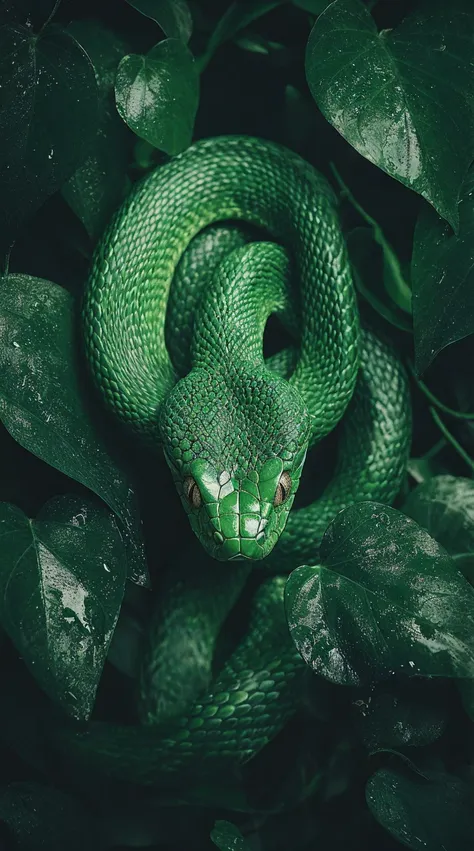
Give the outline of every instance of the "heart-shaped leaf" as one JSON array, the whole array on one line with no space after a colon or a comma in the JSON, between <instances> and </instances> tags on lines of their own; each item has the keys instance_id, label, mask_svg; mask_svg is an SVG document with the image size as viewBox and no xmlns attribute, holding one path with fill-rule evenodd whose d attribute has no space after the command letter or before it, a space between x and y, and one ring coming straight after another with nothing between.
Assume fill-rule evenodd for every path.
<instances>
[{"instance_id":1,"label":"heart-shaped leaf","mask_svg":"<svg viewBox=\"0 0 474 851\"><path fill-rule=\"evenodd\" d=\"M127 169L131 142L134 138L118 115L115 105L114 86L117 67L121 59L128 51L128 45L98 21L73 21L68 30L87 52L93 64L99 91L99 113L97 130L88 156L62 188L62 192L67 202L83 223L92 241L96 240L124 196L127 184Z\"/></svg>"},{"instance_id":2,"label":"heart-shaped leaf","mask_svg":"<svg viewBox=\"0 0 474 851\"><path fill-rule=\"evenodd\" d=\"M239 829L232 823L224 820L217 820L211 833L211 839L220 851L249 851L249 846L242 835Z\"/></svg>"},{"instance_id":3,"label":"heart-shaped leaf","mask_svg":"<svg viewBox=\"0 0 474 851\"><path fill-rule=\"evenodd\" d=\"M325 533L320 548L321 565L300 567L290 575L286 589L286 603L289 626L294 641L303 658L316 672L336 684L359 685L383 679L395 672L413 675L468 678L474 676L474 589L457 569L451 557L426 531L400 512L380 504L367 502L353 505L338 514Z\"/></svg>"},{"instance_id":4,"label":"heart-shaped leaf","mask_svg":"<svg viewBox=\"0 0 474 851\"><path fill-rule=\"evenodd\" d=\"M0 418L14 439L29 451L74 480L82 483L105 501L123 524L129 559L129 577L140 584L147 584L148 576L141 536L141 525L136 497L126 473L117 464L102 435L92 421L81 386L75 330L76 309L71 294L53 283L24 275L9 275L0 281Z\"/></svg>"},{"instance_id":5,"label":"heart-shaped leaf","mask_svg":"<svg viewBox=\"0 0 474 851\"><path fill-rule=\"evenodd\" d=\"M15 844L7 847L28 851L37 851L44 848L50 851L81 851L86 847L90 851L99 851L104 845L94 818L82 803L63 791L33 782L16 782L0 789L0 820L8 826L9 837Z\"/></svg>"},{"instance_id":6,"label":"heart-shaped leaf","mask_svg":"<svg viewBox=\"0 0 474 851\"><path fill-rule=\"evenodd\" d=\"M372 751L382 748L396 749L411 746L420 747L431 743L442 735L448 720L448 710L445 683L417 678L404 683L384 684L375 689L369 688L352 702L356 729L365 746Z\"/></svg>"},{"instance_id":7,"label":"heart-shaped leaf","mask_svg":"<svg viewBox=\"0 0 474 851\"><path fill-rule=\"evenodd\" d=\"M369 780L366 787L366 801L373 815L380 824L399 842L415 851L464 851L472 846L472 789L459 778L440 772L426 772L410 775L388 769L383 769L376 772Z\"/></svg>"},{"instance_id":8,"label":"heart-shaped leaf","mask_svg":"<svg viewBox=\"0 0 474 851\"><path fill-rule=\"evenodd\" d=\"M447 475L438 475L419 485L409 496L403 507L403 511L425 529L452 554L467 553L474 553L474 480L466 478Z\"/></svg>"},{"instance_id":9,"label":"heart-shaped leaf","mask_svg":"<svg viewBox=\"0 0 474 851\"><path fill-rule=\"evenodd\" d=\"M7 503L0 503L0 539L2 543L0 570L0 621L34 676L48 694L75 718L86 719L93 708L95 695L122 601L126 577L126 555L121 536L112 515L105 509L72 496L55 498L47 503L35 520L30 520L19 508Z\"/></svg>"},{"instance_id":10,"label":"heart-shaped leaf","mask_svg":"<svg viewBox=\"0 0 474 851\"><path fill-rule=\"evenodd\" d=\"M155 21L161 28L167 37L172 38L181 39L184 43L188 42L192 32L192 17L186 0L127 0L128 3L136 9L143 15Z\"/></svg>"},{"instance_id":11,"label":"heart-shaped leaf","mask_svg":"<svg viewBox=\"0 0 474 851\"><path fill-rule=\"evenodd\" d=\"M83 49L70 34L55 26L48 26L38 36L30 29L13 25L0 28L0 75L2 82L0 90L0 182L2 186L0 209L0 229L2 246L9 247L20 224L41 206L48 196L57 191L86 157L97 129L97 86L92 65Z\"/></svg>"},{"instance_id":12,"label":"heart-shaped leaf","mask_svg":"<svg viewBox=\"0 0 474 851\"><path fill-rule=\"evenodd\" d=\"M457 231L459 219L457 204L461 184L474 155L474 71L473 52L474 22L470 0L426 0L394 30L379 33L369 12L360 0L335 0L318 18L311 33L306 53L306 74L313 97L326 118L360 154L425 198Z\"/></svg>"},{"instance_id":13,"label":"heart-shaped leaf","mask_svg":"<svg viewBox=\"0 0 474 851\"><path fill-rule=\"evenodd\" d=\"M199 98L199 79L193 56L185 45L178 39L168 39L159 43L145 56L133 54L123 57L118 69L115 87L117 109L122 118L136 134L167 154L174 155L184 150L191 142L194 124Z\"/></svg>"},{"instance_id":14,"label":"heart-shaped leaf","mask_svg":"<svg viewBox=\"0 0 474 851\"><path fill-rule=\"evenodd\" d=\"M428 205L423 206L415 228L412 262L413 314L415 345L415 364L418 375L424 372L438 353L447 346L474 333L474 166L469 171L464 182L458 207L459 215L459 231L456 235L445 221Z\"/></svg>"}]
</instances>

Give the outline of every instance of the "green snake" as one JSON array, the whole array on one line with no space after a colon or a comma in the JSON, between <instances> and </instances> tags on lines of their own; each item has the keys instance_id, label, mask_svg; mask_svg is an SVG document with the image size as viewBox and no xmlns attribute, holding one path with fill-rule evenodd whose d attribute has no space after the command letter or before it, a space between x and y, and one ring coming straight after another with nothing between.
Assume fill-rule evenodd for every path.
<instances>
[{"instance_id":1,"label":"green snake","mask_svg":"<svg viewBox=\"0 0 474 851\"><path fill-rule=\"evenodd\" d=\"M296 154L272 142L246 137L226 137L201 140L137 183L98 245L85 293L83 313L85 347L93 378L109 410L154 449L161 446L191 527L213 562L214 579L202 593L196 580L187 601L187 585L172 589L170 607L160 606L142 678L142 726L95 724L64 733L64 749L74 758L118 778L153 784L163 773L185 771L198 763L245 762L276 734L295 710L298 678L305 667L289 637L283 606L284 576L293 566L317 561L318 543L330 519L346 505L367 499L390 503L400 488L410 443L410 410L405 372L391 349L360 323L356 297L333 192L326 180ZM180 634L179 617L195 625L195 639L211 645L255 560L277 572L258 586L247 633L212 682L184 701L165 657ZM309 450L339 426L337 469L320 498L303 507L291 509ZM266 360L263 351L264 329L271 314L276 314L294 344ZM212 609L215 588L213 627L204 626L197 617L201 592ZM159 690L161 686L173 693L164 712L156 708L167 703L146 692ZM218 602L229 582L227 607ZM159 489L164 503L169 482Z\"/></svg>"}]
</instances>

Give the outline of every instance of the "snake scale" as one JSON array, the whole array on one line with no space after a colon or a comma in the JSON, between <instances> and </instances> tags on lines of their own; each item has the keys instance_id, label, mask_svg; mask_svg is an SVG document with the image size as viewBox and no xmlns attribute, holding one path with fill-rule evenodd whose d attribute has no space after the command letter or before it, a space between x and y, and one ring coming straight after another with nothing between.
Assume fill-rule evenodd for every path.
<instances>
[{"instance_id":1,"label":"snake scale","mask_svg":"<svg viewBox=\"0 0 474 851\"><path fill-rule=\"evenodd\" d=\"M149 785L165 775L201 766L245 762L276 734L295 710L299 678L305 668L289 637L283 608L284 574L299 564L317 561L318 541L337 511L355 501L370 499L390 503L399 491L410 443L410 409L405 373L391 349L368 329L361 329L351 271L339 222L335 197L327 181L296 154L272 142L246 137L203 139L140 181L112 220L97 249L84 297L83 322L86 353L94 380L109 410L153 448L161 446L192 529L219 571L215 601L228 581L231 607L255 560L277 573L258 585L247 633L207 689L182 704L176 684L164 715L149 689L161 689L155 674L166 667L161 646L170 648L168 626L178 638L199 608L199 582L195 583L190 604L183 589L174 592L171 619L162 605L142 675L142 725L123 726L95 722L57 735L68 757L119 778ZM334 475L321 497L304 507L291 510L308 451L339 425L338 458ZM294 344L265 361L263 333L270 314L276 313ZM165 689L174 677L169 669L160 686ZM215 618L214 633L222 626L222 614ZM212 582L206 597L212 601Z\"/></svg>"}]
</instances>

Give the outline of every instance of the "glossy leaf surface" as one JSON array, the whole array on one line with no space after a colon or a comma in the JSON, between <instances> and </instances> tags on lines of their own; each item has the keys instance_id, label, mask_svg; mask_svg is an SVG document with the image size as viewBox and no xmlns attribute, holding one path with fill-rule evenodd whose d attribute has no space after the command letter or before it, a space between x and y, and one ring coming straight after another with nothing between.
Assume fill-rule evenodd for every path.
<instances>
[{"instance_id":1,"label":"glossy leaf surface","mask_svg":"<svg viewBox=\"0 0 474 851\"><path fill-rule=\"evenodd\" d=\"M70 294L53 283L23 275L10 275L2 279L0 290L0 418L14 439L29 451L71 478L83 484L103 499L120 519L126 535L130 577L141 584L148 582L141 538L141 528L136 497L127 475L120 467L98 428L92 420L80 378L79 343L76 337L76 307Z\"/></svg>"},{"instance_id":2,"label":"glossy leaf surface","mask_svg":"<svg viewBox=\"0 0 474 851\"><path fill-rule=\"evenodd\" d=\"M382 769L369 779L366 789L366 799L371 812L380 824L397 840L414 851L460 851L472 847L472 799L470 786L458 778L441 772L423 772L427 776L401 774L390 769Z\"/></svg>"},{"instance_id":3,"label":"glossy leaf surface","mask_svg":"<svg viewBox=\"0 0 474 851\"><path fill-rule=\"evenodd\" d=\"M97 86L92 65L83 49L70 34L54 26L47 27L38 37L29 29L19 26L10 25L0 28L0 75L2 82L0 90L0 181L2 188L0 211L1 242L7 247L15 236L20 224L29 216L53 193L59 189L86 157L95 134L97 125ZM57 122L58 115L67 115L68 121Z\"/></svg>"},{"instance_id":4,"label":"glossy leaf surface","mask_svg":"<svg viewBox=\"0 0 474 851\"><path fill-rule=\"evenodd\" d=\"M79 719L87 719L92 709L98 684L121 605L126 577L126 556L122 539L113 517L108 511L75 497L58 497L46 504L36 519L31 521L19 508L7 503L0 503L0 537L2 548L0 571L0 618L3 626L36 679L53 700L57 702L72 716Z\"/></svg>"},{"instance_id":5,"label":"glossy leaf surface","mask_svg":"<svg viewBox=\"0 0 474 851\"><path fill-rule=\"evenodd\" d=\"M422 374L441 350L454 342L474 333L474 166L469 171L464 182L458 207L459 219L459 232L455 235L450 226L427 205L422 208L415 230L412 261L413 313L415 344L415 363L418 374Z\"/></svg>"},{"instance_id":6,"label":"glossy leaf surface","mask_svg":"<svg viewBox=\"0 0 474 851\"><path fill-rule=\"evenodd\" d=\"M395 29L378 33L375 22L361 0L336 0L317 18L308 43L306 57L306 74L314 99L327 119L360 154L425 198L457 230L459 222L457 203L462 182L474 155L474 67L470 43L474 34L474 27L469 0L426 0ZM466 132L459 132L459 126L467 128Z\"/></svg>"},{"instance_id":7,"label":"glossy leaf surface","mask_svg":"<svg viewBox=\"0 0 474 851\"><path fill-rule=\"evenodd\" d=\"M286 589L286 607L291 634L303 658L317 673L337 684L358 685L384 679L394 672L415 675L446 677L474 677L474 589L466 580L446 551L424 530L413 521L394 509L375 503L366 502L353 505L338 514L325 533L320 547L321 565L300 567L290 575Z\"/></svg>"},{"instance_id":8,"label":"glossy leaf surface","mask_svg":"<svg viewBox=\"0 0 474 851\"><path fill-rule=\"evenodd\" d=\"M118 69L115 87L117 108L122 118L136 134L167 154L174 155L184 150L191 142L199 95L199 79L192 54L182 42L176 39L168 39L159 43L145 56L131 54L122 59Z\"/></svg>"},{"instance_id":9,"label":"glossy leaf surface","mask_svg":"<svg viewBox=\"0 0 474 851\"><path fill-rule=\"evenodd\" d=\"M145 16L155 21L161 28L167 37L180 39L187 44L192 32L192 17L186 0L127 0L127 2Z\"/></svg>"}]
</instances>

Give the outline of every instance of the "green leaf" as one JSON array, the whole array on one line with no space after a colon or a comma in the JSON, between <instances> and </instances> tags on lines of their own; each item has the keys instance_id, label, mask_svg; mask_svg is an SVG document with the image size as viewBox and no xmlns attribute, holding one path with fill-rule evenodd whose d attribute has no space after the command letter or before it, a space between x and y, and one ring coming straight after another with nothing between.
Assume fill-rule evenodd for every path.
<instances>
[{"instance_id":1,"label":"green leaf","mask_svg":"<svg viewBox=\"0 0 474 851\"><path fill-rule=\"evenodd\" d=\"M0 503L0 538L2 542L2 555L0 569L0 621L34 676L51 698L77 719L87 719L92 711L97 688L122 601L126 577L126 556L121 536L112 515L104 508L95 506L78 497L58 497L47 503L35 520L31 520L17 507L7 503Z\"/></svg>"},{"instance_id":2,"label":"green leaf","mask_svg":"<svg viewBox=\"0 0 474 851\"><path fill-rule=\"evenodd\" d=\"M333 0L292 0L293 5L305 11L315 15L318 15L322 13Z\"/></svg>"},{"instance_id":3,"label":"green leaf","mask_svg":"<svg viewBox=\"0 0 474 851\"><path fill-rule=\"evenodd\" d=\"M192 17L186 0L127 0L127 2L145 16L155 21L161 28L168 38L172 38L181 39L185 44L189 41L192 31Z\"/></svg>"},{"instance_id":4,"label":"green leaf","mask_svg":"<svg viewBox=\"0 0 474 851\"><path fill-rule=\"evenodd\" d=\"M356 286L360 293L376 312L392 325L403 331L411 332L411 322L406 313L389 297L386 277L389 273L384 259L384 249L377 245L370 230L364 227L357 227L347 235L346 241Z\"/></svg>"},{"instance_id":5,"label":"green leaf","mask_svg":"<svg viewBox=\"0 0 474 851\"><path fill-rule=\"evenodd\" d=\"M141 535L141 525L136 497L126 473L117 463L103 437L92 421L81 385L77 359L78 345L75 334L76 308L71 295L53 283L24 275L9 275L0 280L0 419L14 439L27 450L71 478L83 484L104 500L119 518L124 529L129 563L129 578L140 584L147 584L148 577Z\"/></svg>"},{"instance_id":6,"label":"green leaf","mask_svg":"<svg viewBox=\"0 0 474 851\"><path fill-rule=\"evenodd\" d=\"M398 257L386 238L382 229L376 220L366 212L343 181L336 168L332 165L333 172L341 189L341 195L348 200L370 228L372 240L380 247L382 254L382 279L387 295L400 310L411 315L412 309L412 296L410 286L405 280ZM367 234L367 228L357 228L352 233L365 234L365 244L368 245ZM374 246L372 245L372 254Z\"/></svg>"},{"instance_id":7,"label":"green leaf","mask_svg":"<svg viewBox=\"0 0 474 851\"><path fill-rule=\"evenodd\" d=\"M472 479L441 474L430 479L414 489L403 506L403 511L431 534L450 554L474 553L474 483Z\"/></svg>"},{"instance_id":8,"label":"green leaf","mask_svg":"<svg viewBox=\"0 0 474 851\"><path fill-rule=\"evenodd\" d=\"M230 822L223 820L217 820L210 835L212 842L222 851L250 851L249 845L245 840L238 828Z\"/></svg>"},{"instance_id":9,"label":"green leaf","mask_svg":"<svg viewBox=\"0 0 474 851\"><path fill-rule=\"evenodd\" d=\"M99 91L99 116L97 130L90 154L63 187L62 192L67 202L84 225L92 241L96 241L103 231L111 216L124 197L127 184L127 169L132 137L115 109L114 86L117 67L121 59L128 51L128 44L97 21L73 21L68 30L87 52L93 64Z\"/></svg>"},{"instance_id":10,"label":"green leaf","mask_svg":"<svg viewBox=\"0 0 474 851\"><path fill-rule=\"evenodd\" d=\"M317 673L337 684L360 685L383 679L395 671L410 676L469 677L474 675L474 589L457 569L451 557L426 531L400 512L377 503L366 502L353 505L338 514L325 533L320 548L321 565L300 567L290 575L286 588L286 606L290 631L301 656Z\"/></svg>"},{"instance_id":11,"label":"green leaf","mask_svg":"<svg viewBox=\"0 0 474 851\"><path fill-rule=\"evenodd\" d=\"M448 719L447 703L444 686L435 681L417 678L407 683L400 682L395 685L384 685L359 696L353 703L356 730L367 748L372 751L381 748L399 749L409 746L426 746L440 737L445 729Z\"/></svg>"},{"instance_id":12,"label":"green leaf","mask_svg":"<svg viewBox=\"0 0 474 851\"><path fill-rule=\"evenodd\" d=\"M404 774L388 769L383 769L376 772L369 780L366 787L366 800L374 818L399 842L415 851L464 851L472 846L472 791L469 786L457 777L441 772L424 772L425 776Z\"/></svg>"},{"instance_id":13,"label":"green leaf","mask_svg":"<svg viewBox=\"0 0 474 851\"><path fill-rule=\"evenodd\" d=\"M99 851L103 846L97 827L91 815L82 803L71 796L54 788L34 782L16 782L0 789L0 820L8 825L10 838L15 842L14 848L20 851L38 851L42 849L49 851L82 851L86 848L90 851Z\"/></svg>"},{"instance_id":14,"label":"green leaf","mask_svg":"<svg viewBox=\"0 0 474 851\"><path fill-rule=\"evenodd\" d=\"M455 235L449 226L428 205L422 208L415 229L412 262L413 310L415 345L415 364L418 375L422 374L442 349L474 332L474 166L469 171L464 182L458 207L459 219L459 233Z\"/></svg>"},{"instance_id":15,"label":"green leaf","mask_svg":"<svg viewBox=\"0 0 474 851\"><path fill-rule=\"evenodd\" d=\"M470 0L426 0L395 29L378 33L374 22L361 0L336 0L318 18L311 33L306 52L306 74L313 97L326 118L359 153L405 185L422 195L457 230L459 221L457 203L461 185L474 154L474 21Z\"/></svg>"},{"instance_id":16,"label":"green leaf","mask_svg":"<svg viewBox=\"0 0 474 851\"><path fill-rule=\"evenodd\" d=\"M137 135L171 156L179 153L191 144L195 117L199 99L199 80L193 56L184 44L176 39L168 39L159 43L145 56L133 54L124 57L119 65L115 87L117 108L122 118Z\"/></svg>"},{"instance_id":17,"label":"green leaf","mask_svg":"<svg viewBox=\"0 0 474 851\"><path fill-rule=\"evenodd\" d=\"M474 723L474 679L470 679L468 680L459 680L457 685L460 692L463 705L466 712Z\"/></svg>"},{"instance_id":18,"label":"green leaf","mask_svg":"<svg viewBox=\"0 0 474 851\"><path fill-rule=\"evenodd\" d=\"M204 69L216 51L222 44L231 39L241 30L245 28L251 23L282 4L286 0L257 0L251 3L243 1L235 0L228 7L218 22L209 39L205 52L197 60L200 72Z\"/></svg>"},{"instance_id":19,"label":"green leaf","mask_svg":"<svg viewBox=\"0 0 474 851\"><path fill-rule=\"evenodd\" d=\"M21 223L41 206L48 196L58 190L85 158L95 134L97 123L97 86L92 66L81 46L66 32L55 26L47 27L38 37L29 29L18 26L6 26L0 29L0 75L2 82L0 93L0 182L2 186L2 197L0 207L0 228L3 246L8 247L12 242Z\"/></svg>"}]
</instances>

